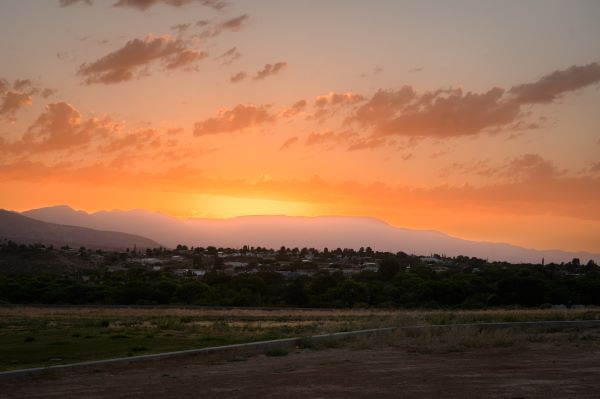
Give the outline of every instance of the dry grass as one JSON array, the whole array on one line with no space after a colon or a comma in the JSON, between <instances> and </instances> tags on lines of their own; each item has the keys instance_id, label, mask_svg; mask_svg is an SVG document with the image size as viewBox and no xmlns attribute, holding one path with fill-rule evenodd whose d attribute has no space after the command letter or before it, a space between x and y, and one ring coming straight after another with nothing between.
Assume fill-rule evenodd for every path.
<instances>
[{"instance_id":1,"label":"dry grass","mask_svg":"<svg viewBox=\"0 0 600 399\"><path fill-rule=\"evenodd\" d=\"M292 337L306 337L326 333L399 326L496 322L558 320L581 320L600 319L600 309L546 310L530 309L522 310L426 311L351 309L278 309L270 310L245 308L227 309L205 308L129 308L107 307L20 307L0 306L0 369L10 369L131 355L138 353L152 353ZM399 331L387 337L372 337L351 340L355 346L389 345L402 347L411 351L462 350L469 347L515 345L521 341L505 331L473 331L463 328L456 330L450 328L441 332L424 330L418 333ZM339 346L347 343L336 340L322 346ZM546 334L539 334L538 339L547 339Z\"/></svg>"},{"instance_id":2,"label":"dry grass","mask_svg":"<svg viewBox=\"0 0 600 399\"><path fill-rule=\"evenodd\" d=\"M285 319L309 320L314 319L380 319L388 324L391 320L394 325L437 324L447 324L475 322L512 321L569 320L586 320L600 318L600 308L572 309L501 309L479 310L399 310L365 309L299 309L287 308L271 309L241 308L176 308L164 307L148 308L126 307L46 307L24 306L0 306L0 317L28 317L33 318L86 316L91 317L189 317L207 319L237 320L264 319L270 320Z\"/></svg>"},{"instance_id":3,"label":"dry grass","mask_svg":"<svg viewBox=\"0 0 600 399\"><path fill-rule=\"evenodd\" d=\"M0 306L0 317L5 316L45 317L49 316L58 317L63 316L67 317L78 316L115 316L119 317L148 316L196 316L221 317L225 318L232 317L288 317L292 316L312 318L316 317L341 316L363 317L376 315L381 316L388 316L398 314L398 311L392 310L348 309L290 309L284 308L269 310L250 308L177 308L163 307L149 308L127 307L59 307L13 306Z\"/></svg>"},{"instance_id":4,"label":"dry grass","mask_svg":"<svg viewBox=\"0 0 600 399\"><path fill-rule=\"evenodd\" d=\"M524 349L532 344L538 345L585 348L589 350L600 350L600 328L587 328L583 330L576 328L517 328L483 329L475 327L452 327L441 329L401 330L365 337L359 337L333 342L324 342L310 347L316 349L335 347L346 347L359 350L381 347L395 347L410 352L423 354L459 352L477 349L496 348L509 348Z\"/></svg>"}]
</instances>

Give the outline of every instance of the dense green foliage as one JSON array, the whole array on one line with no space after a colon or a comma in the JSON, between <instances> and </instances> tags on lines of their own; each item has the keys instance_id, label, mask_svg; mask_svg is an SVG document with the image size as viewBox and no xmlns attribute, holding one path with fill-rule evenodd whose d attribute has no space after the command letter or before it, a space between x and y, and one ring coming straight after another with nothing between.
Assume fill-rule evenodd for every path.
<instances>
[{"instance_id":1,"label":"dense green foliage","mask_svg":"<svg viewBox=\"0 0 600 399\"><path fill-rule=\"evenodd\" d=\"M487 264L476 267L452 266L444 271L436 271L425 265L414 265L408 269L401 257L391 256L381 263L378 272L366 271L347 276L340 272L318 272L314 275L287 279L275 272L261 272L232 276L213 271L200 278L176 277L166 272L153 272L137 269L104 275L91 281L83 281L75 276L0 276L0 302L10 303L79 304L180 304L226 306L359 307L450 308L482 308L506 306L518 306L531 307L552 304L567 304L600 305L600 273L597 266L565 265L515 265Z\"/></svg>"}]
</instances>

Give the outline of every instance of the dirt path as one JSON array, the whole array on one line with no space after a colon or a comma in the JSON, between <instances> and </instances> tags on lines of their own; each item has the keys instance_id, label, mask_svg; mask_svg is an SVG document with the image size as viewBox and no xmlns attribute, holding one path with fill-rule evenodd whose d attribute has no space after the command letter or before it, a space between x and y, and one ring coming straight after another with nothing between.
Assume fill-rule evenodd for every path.
<instances>
[{"instance_id":1,"label":"dirt path","mask_svg":"<svg viewBox=\"0 0 600 399\"><path fill-rule=\"evenodd\" d=\"M222 359L188 358L149 363L64 373L53 376L0 381L0 398L7 398L131 398L188 397L217 398L368 398L543 398L600 398L600 351L573 347L565 348L541 344L532 344L524 348L479 349L445 354L417 354L394 348L361 350L341 349L297 352L283 357L255 356L242 361L226 361Z\"/></svg>"}]
</instances>

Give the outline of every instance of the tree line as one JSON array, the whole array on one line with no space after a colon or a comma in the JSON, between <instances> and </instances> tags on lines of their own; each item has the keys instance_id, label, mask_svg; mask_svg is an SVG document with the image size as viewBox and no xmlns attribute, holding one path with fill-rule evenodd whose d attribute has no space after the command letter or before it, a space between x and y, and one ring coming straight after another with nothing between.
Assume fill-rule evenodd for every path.
<instances>
[{"instance_id":1,"label":"tree line","mask_svg":"<svg viewBox=\"0 0 600 399\"><path fill-rule=\"evenodd\" d=\"M528 307L549 306L553 304L565 304L600 305L600 273L597 266L590 267L571 263L564 265L517 265L487 264L479 259L476 266L451 267L445 271L436 271L425 265L407 265L402 257L391 255L381 261L378 271L364 271L350 276L340 272L321 271L314 275L287 279L275 272L261 272L231 276L217 271L208 273L200 278L178 278L167 272L151 272L139 269L105 275L100 279L86 281L70 276L0 276L0 302L7 303L146 305L173 304L219 306L280 306L337 308L358 307L439 308L480 308L513 306Z\"/></svg>"}]
</instances>

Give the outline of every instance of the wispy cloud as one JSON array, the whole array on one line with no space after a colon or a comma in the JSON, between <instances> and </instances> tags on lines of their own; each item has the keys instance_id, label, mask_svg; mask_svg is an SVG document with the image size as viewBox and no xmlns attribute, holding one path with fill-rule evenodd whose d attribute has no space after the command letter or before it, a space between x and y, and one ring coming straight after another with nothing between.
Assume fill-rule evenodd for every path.
<instances>
[{"instance_id":1,"label":"wispy cloud","mask_svg":"<svg viewBox=\"0 0 600 399\"><path fill-rule=\"evenodd\" d=\"M92 5L93 4L93 0L59 0L59 4L61 7L65 7L76 4Z\"/></svg>"},{"instance_id":2,"label":"wispy cloud","mask_svg":"<svg viewBox=\"0 0 600 399\"><path fill-rule=\"evenodd\" d=\"M222 133L229 133L255 127L273 121L274 117L269 110L269 106L261 105L262 106L237 104L234 108L220 111L217 116L196 123L194 129L194 135L199 136Z\"/></svg>"},{"instance_id":3,"label":"wispy cloud","mask_svg":"<svg viewBox=\"0 0 600 399\"><path fill-rule=\"evenodd\" d=\"M241 57L241 53L238 51L237 47L232 47L214 59L221 62L221 65L230 65Z\"/></svg>"},{"instance_id":4,"label":"wispy cloud","mask_svg":"<svg viewBox=\"0 0 600 399\"><path fill-rule=\"evenodd\" d=\"M237 17L232 18L224 21L218 22L208 27L201 32L197 37L204 39L215 37L223 33L228 31L233 32L238 32L246 25L249 18L248 14L244 14ZM210 25L209 21L201 20L196 23L196 26L201 27Z\"/></svg>"},{"instance_id":5,"label":"wispy cloud","mask_svg":"<svg viewBox=\"0 0 600 399\"><path fill-rule=\"evenodd\" d=\"M138 9L136 10L144 11L156 5L166 5L176 7L180 7L192 4L198 4L218 10L222 10L227 6L227 2L220 0L118 0L113 3L113 7L129 8ZM65 7L77 4L93 5L94 0L59 0L59 4L61 7Z\"/></svg>"},{"instance_id":6,"label":"wispy cloud","mask_svg":"<svg viewBox=\"0 0 600 399\"><path fill-rule=\"evenodd\" d=\"M84 83L89 84L99 83L106 84L111 84L128 81L134 79L137 73L144 71L153 63L161 63L163 68L168 70L188 68L198 61L206 57L207 53L187 47L186 43L180 39L173 39L168 36L148 36L143 39L134 39L129 41L122 47L93 62L81 64L77 74L83 78Z\"/></svg>"},{"instance_id":7,"label":"wispy cloud","mask_svg":"<svg viewBox=\"0 0 600 399\"><path fill-rule=\"evenodd\" d=\"M229 80L230 80L231 83L235 83L240 82L246 79L247 75L245 72L241 71L232 75Z\"/></svg>"},{"instance_id":8,"label":"wispy cloud","mask_svg":"<svg viewBox=\"0 0 600 399\"><path fill-rule=\"evenodd\" d=\"M255 80L261 80L271 76L277 75L288 67L287 62L278 62L273 64L265 64L263 68L256 72L253 78Z\"/></svg>"},{"instance_id":9,"label":"wispy cloud","mask_svg":"<svg viewBox=\"0 0 600 399\"><path fill-rule=\"evenodd\" d=\"M574 65L567 69L556 71L541 78L537 82L523 84L512 87L507 94L512 96L511 101L520 104L549 103L556 100L566 93L600 82L600 64L596 63L592 63L587 65L581 66Z\"/></svg>"},{"instance_id":10,"label":"wispy cloud","mask_svg":"<svg viewBox=\"0 0 600 399\"><path fill-rule=\"evenodd\" d=\"M293 145L299 141L299 138L295 136L293 136L284 141L282 145L280 146L280 150L284 150L288 149L293 146Z\"/></svg>"},{"instance_id":11,"label":"wispy cloud","mask_svg":"<svg viewBox=\"0 0 600 399\"><path fill-rule=\"evenodd\" d=\"M290 106L291 107L286 108L280 112L280 116L284 118L292 118L297 116L305 110L307 106L307 101L303 99L296 102Z\"/></svg>"}]
</instances>

